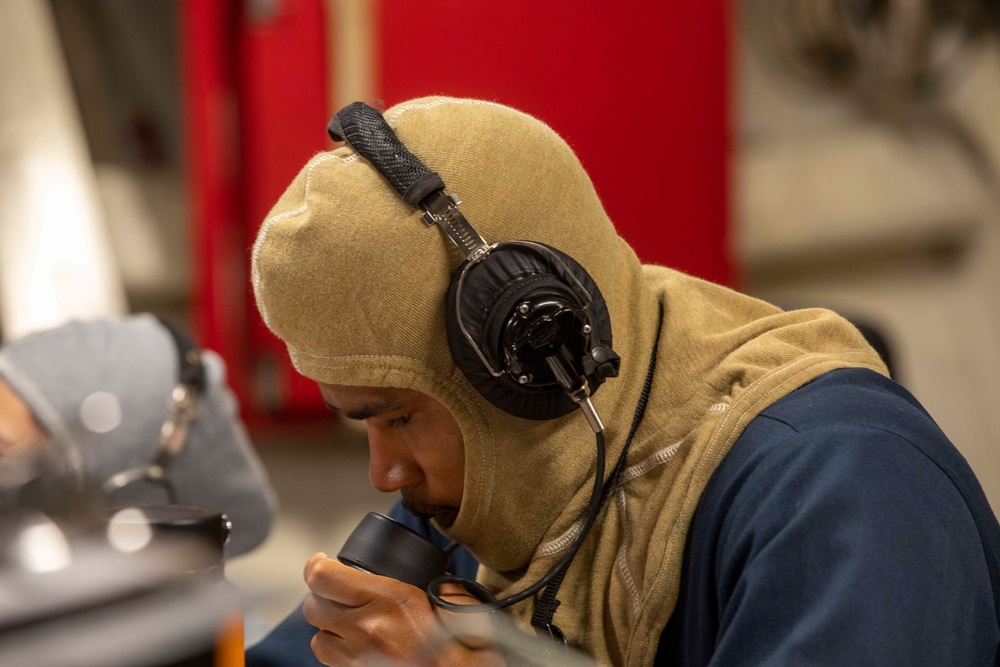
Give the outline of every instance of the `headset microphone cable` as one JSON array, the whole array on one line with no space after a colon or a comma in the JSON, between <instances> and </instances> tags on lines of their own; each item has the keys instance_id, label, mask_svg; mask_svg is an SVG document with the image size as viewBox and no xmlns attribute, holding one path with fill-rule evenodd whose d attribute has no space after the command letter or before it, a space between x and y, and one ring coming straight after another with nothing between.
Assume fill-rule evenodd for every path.
<instances>
[{"instance_id":1,"label":"headset microphone cable","mask_svg":"<svg viewBox=\"0 0 1000 667\"><path fill-rule=\"evenodd\" d=\"M602 507L610 495L618 485L619 478L624 469L631 443L641 423L645 413L656 365L657 351L661 327L659 325L643 385L630 428L622 451L614 468L603 486L599 507ZM567 564L545 589L536 604L531 621L532 626L539 632L544 631L552 637L565 641L560 630L551 623L559 602L557 595L568 568ZM658 321L662 321L662 305L660 305L660 316Z\"/></svg>"},{"instance_id":2,"label":"headset microphone cable","mask_svg":"<svg viewBox=\"0 0 1000 667\"><path fill-rule=\"evenodd\" d=\"M596 434L597 455L595 481L591 497L581 527L573 541L559 562L545 575L531 586L517 593L499 600L484 598L483 593L486 589L479 583L463 577L451 576L438 577L429 584L427 592L428 598L436 607L458 613L478 613L498 610L526 599L539 592L553 580L574 558L596 517L600 509L605 463L605 445L604 434L602 430ZM464 586L474 596L483 600L484 604L467 605L449 602L440 597L437 591L445 583L452 583Z\"/></svg>"},{"instance_id":3,"label":"headset microphone cable","mask_svg":"<svg viewBox=\"0 0 1000 667\"><path fill-rule=\"evenodd\" d=\"M545 589L533 616L532 625L539 633L545 633L558 640L565 641L561 632L551 621L558 603L556 596L565 574L621 474L631 442L644 416L655 370L660 332L658 328L644 383L624 448L609 478L605 482L604 475L606 452L603 429L595 432L597 452L594 488L579 530L561 560L539 580L524 590L499 600L481 584L468 578L449 575L436 578L428 585L427 594L430 601L436 607L457 613L479 613L496 611L524 600ZM440 597L438 591L441 586L448 583L461 585L483 604L462 604L449 602ZM662 304L660 308L662 321Z\"/></svg>"}]
</instances>

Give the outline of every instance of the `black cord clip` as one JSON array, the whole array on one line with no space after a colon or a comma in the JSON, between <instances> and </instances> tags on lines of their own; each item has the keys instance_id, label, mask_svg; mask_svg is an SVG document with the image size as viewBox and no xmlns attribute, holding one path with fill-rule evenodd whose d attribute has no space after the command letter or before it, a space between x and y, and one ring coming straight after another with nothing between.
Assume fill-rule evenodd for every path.
<instances>
[{"instance_id":1,"label":"black cord clip","mask_svg":"<svg viewBox=\"0 0 1000 667\"><path fill-rule=\"evenodd\" d=\"M541 628L536 628L536 633L541 637L547 636L563 644L566 643L565 635L558 626L550 623Z\"/></svg>"}]
</instances>

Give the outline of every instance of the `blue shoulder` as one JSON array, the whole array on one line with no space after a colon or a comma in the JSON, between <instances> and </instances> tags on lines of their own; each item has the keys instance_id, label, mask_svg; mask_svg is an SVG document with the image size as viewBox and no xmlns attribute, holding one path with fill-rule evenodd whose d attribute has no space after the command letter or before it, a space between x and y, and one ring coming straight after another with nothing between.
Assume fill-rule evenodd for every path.
<instances>
[{"instance_id":1,"label":"blue shoulder","mask_svg":"<svg viewBox=\"0 0 1000 667\"><path fill-rule=\"evenodd\" d=\"M713 559L717 612L716 659L742 660L754 654L762 661L792 662L805 656L824 659L818 663L859 661L886 664L956 664L955 658L994 658L998 636L995 588L1000 550L1000 527L968 465L918 403L900 386L867 370L831 372L772 405L751 423L713 477L699 506L691 534L713 542L700 556Z\"/></svg>"}]
</instances>

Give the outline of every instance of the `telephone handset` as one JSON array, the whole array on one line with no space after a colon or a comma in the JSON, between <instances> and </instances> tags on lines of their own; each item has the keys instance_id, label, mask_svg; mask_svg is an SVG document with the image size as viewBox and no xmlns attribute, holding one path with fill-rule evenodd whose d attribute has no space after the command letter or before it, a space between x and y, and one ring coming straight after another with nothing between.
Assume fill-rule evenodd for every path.
<instances>
[{"instance_id":1,"label":"telephone handset","mask_svg":"<svg viewBox=\"0 0 1000 667\"><path fill-rule=\"evenodd\" d=\"M426 591L432 581L447 574L450 558L448 553L405 525L379 513L369 512L351 534L337 555L338 560L348 566L371 573L392 578L415 586Z\"/></svg>"}]
</instances>

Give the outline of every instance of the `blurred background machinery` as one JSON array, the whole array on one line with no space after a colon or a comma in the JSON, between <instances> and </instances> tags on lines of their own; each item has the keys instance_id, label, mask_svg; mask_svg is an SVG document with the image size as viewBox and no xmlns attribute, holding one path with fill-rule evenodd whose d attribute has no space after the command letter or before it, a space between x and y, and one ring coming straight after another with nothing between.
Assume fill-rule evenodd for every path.
<instances>
[{"instance_id":1,"label":"blurred background machinery","mask_svg":"<svg viewBox=\"0 0 1000 667\"><path fill-rule=\"evenodd\" d=\"M745 289L785 307L827 306L876 329L892 351L894 376L916 395L972 465L995 509L1000 508L1000 428L991 411L1000 395L1000 192L1000 51L997 40L1000 3L988 0L754 0L744 4L735 62L739 91L733 117L739 148L735 163L733 237Z\"/></svg>"},{"instance_id":2,"label":"blurred background machinery","mask_svg":"<svg viewBox=\"0 0 1000 667\"><path fill-rule=\"evenodd\" d=\"M787 308L826 306L845 314L881 343L898 379L919 398L972 464L995 508L1000 508L1000 431L990 407L1000 395L1000 124L999 3L995 0L639 0L612 8L573 0L429 2L371 0L13 0L0 5L0 331L7 337L83 315L148 309L193 325L203 345L221 352L285 507L267 546L229 568L233 577L255 583L278 615L291 608L304 590L298 572L311 551L338 545L364 512L392 502L367 489L364 435L348 429L334 430L313 386L293 374L280 344L260 322L247 287L248 249L269 207L313 153L331 148L324 129L331 112L355 99L395 102L435 93L491 99L523 109L551 124L577 150L612 218L644 261L665 264L757 295Z\"/></svg>"}]
</instances>

